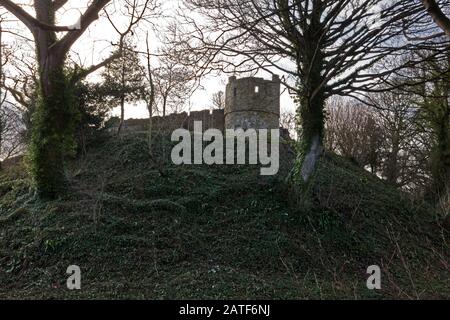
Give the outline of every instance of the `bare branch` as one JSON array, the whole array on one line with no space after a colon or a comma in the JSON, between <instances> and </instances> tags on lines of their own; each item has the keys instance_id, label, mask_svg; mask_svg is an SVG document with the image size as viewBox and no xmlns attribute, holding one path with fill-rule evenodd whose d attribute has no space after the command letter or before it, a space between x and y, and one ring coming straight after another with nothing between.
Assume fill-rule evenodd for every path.
<instances>
[{"instance_id":1,"label":"bare branch","mask_svg":"<svg viewBox=\"0 0 450 320\"><path fill-rule=\"evenodd\" d=\"M53 3L53 4L55 11L57 11L63 7L68 1L69 0L54 0Z\"/></svg>"},{"instance_id":2,"label":"bare branch","mask_svg":"<svg viewBox=\"0 0 450 320\"><path fill-rule=\"evenodd\" d=\"M91 24L99 18L99 12L112 0L95 0L88 8L82 16L80 20L80 24L81 28L77 30L72 31L67 34L55 45L55 49L62 54L66 54L72 46L83 34L88 28Z\"/></svg>"},{"instance_id":3,"label":"bare branch","mask_svg":"<svg viewBox=\"0 0 450 320\"><path fill-rule=\"evenodd\" d=\"M23 9L20 6L9 0L0 0L0 5L4 7L12 14L27 26L28 29L35 35L38 29L50 31L61 32L66 32L73 31L75 28L68 26L60 26L50 25L40 21L29 14Z\"/></svg>"},{"instance_id":4,"label":"bare branch","mask_svg":"<svg viewBox=\"0 0 450 320\"><path fill-rule=\"evenodd\" d=\"M425 8L429 14L438 26L446 33L449 38L450 36L450 20L442 11L438 5L435 0L421 0Z\"/></svg>"}]
</instances>

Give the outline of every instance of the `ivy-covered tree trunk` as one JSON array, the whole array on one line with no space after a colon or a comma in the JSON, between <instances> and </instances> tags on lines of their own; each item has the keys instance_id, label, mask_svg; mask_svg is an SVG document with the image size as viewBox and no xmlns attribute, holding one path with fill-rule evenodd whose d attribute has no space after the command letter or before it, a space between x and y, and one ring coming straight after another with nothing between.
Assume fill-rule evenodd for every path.
<instances>
[{"instance_id":1,"label":"ivy-covered tree trunk","mask_svg":"<svg viewBox=\"0 0 450 320\"><path fill-rule=\"evenodd\" d=\"M33 36L36 48L36 59L39 69L39 86L36 110L32 117L32 136L30 150L31 174L38 193L42 198L55 198L65 189L64 158L74 147L74 129L77 119L72 99L71 89L74 79L80 80L92 72L98 70L117 57L112 56L101 63L92 66L72 78L72 85L67 81L64 68L66 56L72 46L84 33L93 22L99 18L99 14L111 0L99 0L91 1L75 26L56 26L55 21L56 12L62 9L68 0L34 0L33 4L36 14L36 18L25 10L22 5L10 0L0 0L0 5L12 14L27 27ZM56 35L57 32L65 33L59 40ZM121 37L131 31L131 27ZM134 19L132 25L138 23Z\"/></svg>"},{"instance_id":2,"label":"ivy-covered tree trunk","mask_svg":"<svg viewBox=\"0 0 450 320\"><path fill-rule=\"evenodd\" d=\"M300 174L304 182L307 182L314 172L318 161L323 152L324 122L324 99L320 97L311 98L305 97L300 100L300 108L299 112L301 131L301 154L297 164L300 170Z\"/></svg>"},{"instance_id":3,"label":"ivy-covered tree trunk","mask_svg":"<svg viewBox=\"0 0 450 320\"><path fill-rule=\"evenodd\" d=\"M72 111L72 96L64 72L65 54L52 49L52 45L57 41L56 32L49 30L39 30L36 36L36 47L40 78L37 106L32 119L32 137L30 149L31 171L36 189L41 198L53 198L62 193L65 187L64 159L66 154L73 146L73 134L72 130L74 121ZM54 25L55 13L51 5L45 4L45 0L43 5L36 5L36 14L38 20L50 25Z\"/></svg>"},{"instance_id":4,"label":"ivy-covered tree trunk","mask_svg":"<svg viewBox=\"0 0 450 320\"><path fill-rule=\"evenodd\" d=\"M448 198L450 194L450 101L450 47L448 46L447 59L446 63L442 66L431 64L434 73L439 73L444 71L443 78L434 82L434 90L431 97L426 97L423 106L423 112L433 132L433 146L431 156L431 165L432 182L428 197L434 201L438 201L442 199L448 203Z\"/></svg>"},{"instance_id":5,"label":"ivy-covered tree trunk","mask_svg":"<svg viewBox=\"0 0 450 320\"><path fill-rule=\"evenodd\" d=\"M436 141L435 146L432 152L432 170L433 184L432 188L434 193L436 194L438 198L442 198L447 197L450 192L450 106L448 98L443 98L441 110L437 111L441 116L437 116L438 123L435 124L435 129ZM450 93L450 81L445 91L447 97Z\"/></svg>"},{"instance_id":6,"label":"ivy-covered tree trunk","mask_svg":"<svg viewBox=\"0 0 450 320\"><path fill-rule=\"evenodd\" d=\"M322 51L320 50L321 44L315 35L321 30L320 19L320 15L317 11L311 18L311 27L304 33L305 43L304 47L297 49L302 51L302 60L298 62L299 70L303 70L304 75L300 82L298 117L300 131L300 152L300 157L297 161L297 171L304 182L308 181L315 171L318 161L324 150L323 144L325 116L324 111L325 105L324 82L322 74L324 66L324 60Z\"/></svg>"},{"instance_id":7,"label":"ivy-covered tree trunk","mask_svg":"<svg viewBox=\"0 0 450 320\"><path fill-rule=\"evenodd\" d=\"M60 194L64 191L65 185L64 159L66 154L74 147L73 132L74 116L70 111L73 107L70 89L67 87L64 73L61 67L44 71L42 74L49 72L48 76L41 76L39 98L37 108L33 116L32 129L32 137L30 153L31 159L32 174L36 188L41 198L53 198Z\"/></svg>"},{"instance_id":8,"label":"ivy-covered tree trunk","mask_svg":"<svg viewBox=\"0 0 450 320\"><path fill-rule=\"evenodd\" d=\"M440 196L445 196L450 190L450 124L450 113L449 108L440 129L439 136L439 143L435 151L434 165L433 172L435 188Z\"/></svg>"},{"instance_id":9,"label":"ivy-covered tree trunk","mask_svg":"<svg viewBox=\"0 0 450 320\"><path fill-rule=\"evenodd\" d=\"M447 52L447 72L445 73L444 86L444 96L443 103L444 107L443 114L443 120L439 130L440 139L439 137L442 163L441 182L442 180L441 189L444 197L450 197L450 45Z\"/></svg>"}]
</instances>

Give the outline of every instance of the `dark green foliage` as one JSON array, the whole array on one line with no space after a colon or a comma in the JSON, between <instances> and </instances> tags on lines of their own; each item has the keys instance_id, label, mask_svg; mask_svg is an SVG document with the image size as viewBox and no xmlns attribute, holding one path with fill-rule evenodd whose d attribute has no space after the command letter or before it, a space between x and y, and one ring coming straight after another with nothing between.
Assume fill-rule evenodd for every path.
<instances>
[{"instance_id":1,"label":"dark green foliage","mask_svg":"<svg viewBox=\"0 0 450 320\"><path fill-rule=\"evenodd\" d=\"M130 44L127 44L122 55L107 66L102 74L103 80L101 88L98 88L102 94L103 98L107 100L114 107L118 106L122 98L128 103L138 100L143 97L144 91L143 75L144 73L143 69L140 63L139 55L132 49Z\"/></svg>"},{"instance_id":2,"label":"dark green foliage","mask_svg":"<svg viewBox=\"0 0 450 320\"><path fill-rule=\"evenodd\" d=\"M76 130L76 135L77 145L79 153L85 153L88 140L92 139L97 132L105 128L107 119L112 107L108 100L108 92L105 92L105 87L101 84L96 83L92 84L85 81L81 81L75 84L74 92L75 100L75 104L80 116L80 120L77 125Z\"/></svg>"},{"instance_id":3,"label":"dark green foliage","mask_svg":"<svg viewBox=\"0 0 450 320\"><path fill-rule=\"evenodd\" d=\"M88 146L87 156L69 164L70 180L76 192L57 201L41 203L28 196L27 180L18 180L16 187L11 187L12 178L0 175L0 191L5 194L0 205L0 217L5 218L19 209L7 223L0 225L0 298L155 298L246 298L403 298L444 298L449 296L448 270L443 262L449 259L445 244L448 234L437 226L432 209L425 206L415 206L393 188L341 158L333 155L324 156L301 201L288 201L295 190L284 185L285 176L261 177L256 166L166 166L166 176L161 176L147 152L146 136L131 134L118 139L100 136ZM366 267L377 263L383 268L383 291L373 292L366 290ZM75 263L82 268L83 288L79 293L65 290L66 267ZM293 159L283 152L287 167L291 168ZM156 146L154 155L159 158L161 147ZM414 283L408 277L412 272Z\"/></svg>"},{"instance_id":4,"label":"dark green foliage","mask_svg":"<svg viewBox=\"0 0 450 320\"><path fill-rule=\"evenodd\" d=\"M81 118L79 125L86 130L91 129L95 131L99 130L104 124L108 115L112 108L106 100L107 94L101 84L93 83L95 84L84 82L79 82L75 85L74 92L76 105L80 114Z\"/></svg>"}]
</instances>

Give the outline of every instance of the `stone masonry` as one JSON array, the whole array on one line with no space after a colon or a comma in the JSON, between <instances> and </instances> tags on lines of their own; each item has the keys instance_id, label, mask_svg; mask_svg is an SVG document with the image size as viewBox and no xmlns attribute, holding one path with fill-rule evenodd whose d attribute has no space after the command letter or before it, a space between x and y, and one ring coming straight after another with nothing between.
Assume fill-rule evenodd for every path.
<instances>
[{"instance_id":1,"label":"stone masonry","mask_svg":"<svg viewBox=\"0 0 450 320\"><path fill-rule=\"evenodd\" d=\"M280 80L278 76L273 76L273 80L265 80L261 78L250 77L238 79L235 77L230 77L226 90L225 110L213 110L193 111L188 114L185 112L177 114L172 114L165 117L152 117L152 124L155 131L163 131L168 132L173 131L179 128L190 130L194 130L194 121L202 121L203 125L203 130L214 128L219 130L240 128L245 129L278 129L280 116ZM148 129L149 123L149 119L131 119L125 121L123 131L144 131ZM110 130L114 132L117 125L113 125Z\"/></svg>"},{"instance_id":2,"label":"stone masonry","mask_svg":"<svg viewBox=\"0 0 450 320\"><path fill-rule=\"evenodd\" d=\"M247 129L251 128L256 129L278 129L280 117L280 91L281 83L279 77L274 75L272 80L265 80L261 78L250 77L238 79L235 77L230 77L229 82L226 88L225 125L225 129L234 129L238 128Z\"/></svg>"}]
</instances>

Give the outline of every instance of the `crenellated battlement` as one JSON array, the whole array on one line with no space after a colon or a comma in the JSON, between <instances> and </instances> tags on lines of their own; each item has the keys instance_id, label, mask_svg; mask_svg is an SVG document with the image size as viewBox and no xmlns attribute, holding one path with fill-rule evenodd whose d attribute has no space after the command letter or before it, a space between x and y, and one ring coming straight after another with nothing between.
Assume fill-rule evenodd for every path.
<instances>
[{"instance_id":1,"label":"crenellated battlement","mask_svg":"<svg viewBox=\"0 0 450 320\"><path fill-rule=\"evenodd\" d=\"M279 77L274 75L272 80L266 80L262 78L250 77L238 79L234 76L229 78L229 82L226 88L226 93L225 110L210 110L194 111L187 113L170 114L165 117L152 117L152 125L154 130L165 131L172 131L181 128L193 130L194 121L202 121L204 131L213 128L221 130L241 128L246 129L278 129L280 117L280 91L281 83ZM149 126L149 119L130 119L125 121L123 131L146 131ZM110 131L115 131L116 126L114 124Z\"/></svg>"}]
</instances>

